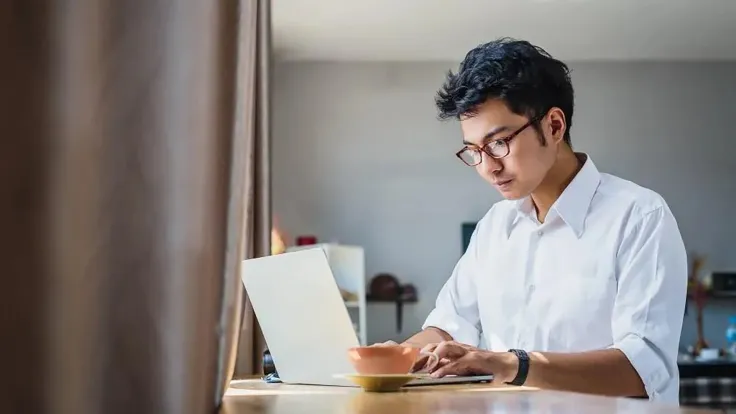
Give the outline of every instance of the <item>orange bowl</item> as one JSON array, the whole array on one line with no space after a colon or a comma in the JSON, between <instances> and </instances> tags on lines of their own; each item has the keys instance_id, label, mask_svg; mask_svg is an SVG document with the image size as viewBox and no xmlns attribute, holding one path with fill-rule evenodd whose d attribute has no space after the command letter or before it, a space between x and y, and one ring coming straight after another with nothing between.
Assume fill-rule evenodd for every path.
<instances>
[{"instance_id":1,"label":"orange bowl","mask_svg":"<svg viewBox=\"0 0 736 414\"><path fill-rule=\"evenodd\" d=\"M400 374L405 374L409 373L421 350L417 348L395 345L386 346L382 345L380 346L372 346L356 347L348 349L348 358L358 373L365 375Z\"/></svg>"}]
</instances>

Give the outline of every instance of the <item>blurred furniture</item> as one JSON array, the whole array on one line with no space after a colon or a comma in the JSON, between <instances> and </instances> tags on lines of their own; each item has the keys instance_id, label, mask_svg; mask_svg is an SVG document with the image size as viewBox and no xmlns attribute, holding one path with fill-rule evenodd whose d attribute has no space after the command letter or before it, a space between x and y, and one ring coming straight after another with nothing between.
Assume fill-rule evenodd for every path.
<instances>
[{"instance_id":1,"label":"blurred furniture","mask_svg":"<svg viewBox=\"0 0 736 414\"><path fill-rule=\"evenodd\" d=\"M465 222L461 224L462 249L462 251L464 254L468 247L473 233L477 225L477 222Z\"/></svg>"},{"instance_id":2,"label":"blurred furniture","mask_svg":"<svg viewBox=\"0 0 736 414\"><path fill-rule=\"evenodd\" d=\"M367 345L366 310L366 289L364 249L361 247L330 243L293 246L287 248L287 252L318 248L322 249L326 255L337 284L345 301L346 307L353 322L359 341L362 345Z\"/></svg>"},{"instance_id":3,"label":"blurred furniture","mask_svg":"<svg viewBox=\"0 0 736 414\"><path fill-rule=\"evenodd\" d=\"M401 333L403 322L403 303L417 303L417 291L414 285L410 284L401 284L399 280L395 275L388 273L380 273L371 278L367 299L369 303L388 303L395 304L396 308L396 316L397 332Z\"/></svg>"},{"instance_id":4,"label":"blurred furniture","mask_svg":"<svg viewBox=\"0 0 736 414\"><path fill-rule=\"evenodd\" d=\"M680 376L680 402L681 406L711 408L723 410L736 410L736 360L721 359L712 361L678 361Z\"/></svg>"}]
</instances>

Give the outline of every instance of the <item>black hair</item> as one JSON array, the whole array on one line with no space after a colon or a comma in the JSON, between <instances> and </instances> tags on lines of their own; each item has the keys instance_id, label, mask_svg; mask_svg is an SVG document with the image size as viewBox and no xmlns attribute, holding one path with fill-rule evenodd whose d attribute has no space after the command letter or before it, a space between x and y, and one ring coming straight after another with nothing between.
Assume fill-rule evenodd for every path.
<instances>
[{"instance_id":1,"label":"black hair","mask_svg":"<svg viewBox=\"0 0 736 414\"><path fill-rule=\"evenodd\" d=\"M457 73L448 72L446 80L437 94L435 99L440 119L457 118L474 115L479 105L490 99L502 99L513 113L526 116L531 120L545 115L552 107L559 107L565 115L567 127L563 138L569 145L574 103L574 92L570 77L570 71L566 64L550 56L545 50L526 41L502 38L478 46L467 53Z\"/></svg>"}]
</instances>

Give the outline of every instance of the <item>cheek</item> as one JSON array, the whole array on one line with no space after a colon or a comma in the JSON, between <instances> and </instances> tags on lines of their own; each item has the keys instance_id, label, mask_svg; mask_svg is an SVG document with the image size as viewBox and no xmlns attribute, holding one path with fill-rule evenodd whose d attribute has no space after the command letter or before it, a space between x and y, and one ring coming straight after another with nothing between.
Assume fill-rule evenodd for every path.
<instances>
[{"instance_id":1,"label":"cheek","mask_svg":"<svg viewBox=\"0 0 736 414\"><path fill-rule=\"evenodd\" d=\"M524 148L524 151L519 151L516 156L508 160L507 164L507 168L513 171L514 176L521 181L533 186L537 184L544 176L548 168L548 162L543 151L540 151L540 148Z\"/></svg>"},{"instance_id":2,"label":"cheek","mask_svg":"<svg viewBox=\"0 0 736 414\"><path fill-rule=\"evenodd\" d=\"M486 169L482 162L474 167L477 173L483 176L484 174L485 176L485 171Z\"/></svg>"},{"instance_id":3,"label":"cheek","mask_svg":"<svg viewBox=\"0 0 736 414\"><path fill-rule=\"evenodd\" d=\"M489 183L493 183L493 174L490 169L486 167L482 164L479 165L475 167L477 173L481 178Z\"/></svg>"}]
</instances>

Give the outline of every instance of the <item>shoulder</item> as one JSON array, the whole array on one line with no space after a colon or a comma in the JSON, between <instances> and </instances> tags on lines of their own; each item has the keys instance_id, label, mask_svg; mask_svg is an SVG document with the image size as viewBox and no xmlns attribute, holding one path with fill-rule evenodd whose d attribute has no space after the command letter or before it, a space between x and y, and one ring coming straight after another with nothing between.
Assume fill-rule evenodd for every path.
<instances>
[{"instance_id":1,"label":"shoulder","mask_svg":"<svg viewBox=\"0 0 736 414\"><path fill-rule=\"evenodd\" d=\"M625 215L627 219L626 221L633 224L640 222L648 217L657 216L662 217L672 214L666 200L660 194L653 190L628 180L606 173L601 173L601 181L595 198L598 204L604 205L608 208L617 210L617 213Z\"/></svg>"},{"instance_id":2,"label":"shoulder","mask_svg":"<svg viewBox=\"0 0 736 414\"><path fill-rule=\"evenodd\" d=\"M678 224L665 199L657 192L627 180L607 174L601 174L601 196L623 213L619 218L621 225L616 232L617 237L616 257L625 273L633 270L659 274L661 270L673 277L686 277L687 269L687 251Z\"/></svg>"},{"instance_id":3,"label":"shoulder","mask_svg":"<svg viewBox=\"0 0 736 414\"><path fill-rule=\"evenodd\" d=\"M674 215L664 197L655 191L628 180L608 174L601 174L601 183L599 187L600 201L603 209L610 209L609 214L619 218L620 238L621 248L630 247L644 243L648 240L666 240L662 246L666 245L679 251L684 249L679 227Z\"/></svg>"}]
</instances>

